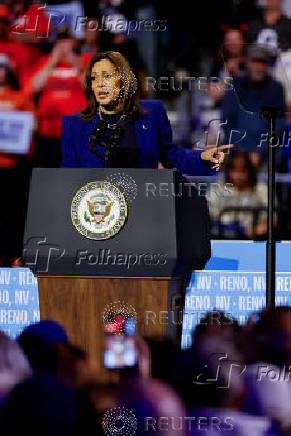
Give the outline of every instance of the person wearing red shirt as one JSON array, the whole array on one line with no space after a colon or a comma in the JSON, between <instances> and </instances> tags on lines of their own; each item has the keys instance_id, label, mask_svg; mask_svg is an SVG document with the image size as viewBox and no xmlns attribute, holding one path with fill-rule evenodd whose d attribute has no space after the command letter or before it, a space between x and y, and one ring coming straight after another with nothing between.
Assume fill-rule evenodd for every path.
<instances>
[{"instance_id":1,"label":"person wearing red shirt","mask_svg":"<svg viewBox=\"0 0 291 436\"><path fill-rule=\"evenodd\" d=\"M0 53L5 53L9 59L10 66L18 80L20 87L22 88L26 82L31 73L31 70L36 62L41 58L41 51L37 47L18 41L11 39L12 34L9 29L9 12L7 6L3 5L0 5Z\"/></svg>"},{"instance_id":2,"label":"person wearing red shirt","mask_svg":"<svg viewBox=\"0 0 291 436\"><path fill-rule=\"evenodd\" d=\"M24 89L28 93L38 95L38 107L39 131L38 146L40 165L48 167L58 167L61 160L61 121L63 116L71 114L80 110L87 106L81 81L82 72L80 57L74 50L76 40L70 35L66 29L59 29L59 33L51 54L43 57L35 67L35 71Z\"/></svg>"},{"instance_id":3,"label":"person wearing red shirt","mask_svg":"<svg viewBox=\"0 0 291 436\"><path fill-rule=\"evenodd\" d=\"M0 217L0 266L10 266L12 258L21 256L24 224L25 218L27 196L30 174L31 159L33 155L33 137L30 143L30 149L27 155L20 155L8 153L1 151L1 144L3 149L4 143L0 143L0 193L2 205ZM0 54L0 111L22 111L35 113L35 108L32 100L20 90L13 88L14 83L10 81L11 74L8 56L5 54ZM36 129L36 121L34 127Z\"/></svg>"},{"instance_id":4,"label":"person wearing red shirt","mask_svg":"<svg viewBox=\"0 0 291 436\"><path fill-rule=\"evenodd\" d=\"M46 38L51 34L51 28L48 15L46 12L46 4L37 3L33 3L29 0L13 0L9 2L11 26L10 24L10 31L13 39L24 42L35 44L42 42L41 39Z\"/></svg>"},{"instance_id":5,"label":"person wearing red shirt","mask_svg":"<svg viewBox=\"0 0 291 436\"><path fill-rule=\"evenodd\" d=\"M29 98L23 91L15 89L10 82L9 77L9 71L10 69L9 60L6 54L0 53L0 111L18 111L33 112L35 121L34 124L34 129L36 129L36 113L34 104L32 99ZM23 158L23 156L1 152L1 144L0 146L0 168L9 168L16 167ZM33 155L33 139L31 139L30 148L26 158L30 159Z\"/></svg>"}]
</instances>

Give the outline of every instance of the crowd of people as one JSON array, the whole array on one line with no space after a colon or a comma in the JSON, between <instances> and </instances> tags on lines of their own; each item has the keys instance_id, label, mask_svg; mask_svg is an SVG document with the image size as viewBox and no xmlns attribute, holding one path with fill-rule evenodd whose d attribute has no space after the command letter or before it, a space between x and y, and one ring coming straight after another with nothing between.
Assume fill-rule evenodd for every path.
<instances>
[{"instance_id":1,"label":"crowd of people","mask_svg":"<svg viewBox=\"0 0 291 436\"><path fill-rule=\"evenodd\" d=\"M137 363L128 369L110 370L116 374L107 381L102 378L100 369L84 349L71 343L64 329L55 322L46 320L27 326L15 341L0 333L0 414L1 434L12 436L20 434L24 436L107 435L209 435L225 434L238 435L251 434L255 436L272 435L288 435L291 430L291 390L290 385L291 327L291 307L282 306L274 309L267 309L250 317L247 324L243 327L226 314L216 311L209 312L194 329L192 347L181 351L173 340L156 337L135 337L137 353Z\"/></svg>"},{"instance_id":2,"label":"crowd of people","mask_svg":"<svg viewBox=\"0 0 291 436\"><path fill-rule=\"evenodd\" d=\"M0 232L4 241L0 250L0 265L11 265L14 258L21 256L23 232L30 174L33 167L59 167L62 158L61 145L61 121L63 116L77 112L86 106L82 82L86 66L93 55L103 50L114 50L123 53L131 65L138 79L141 98L161 98L171 113L175 112L179 121L179 109L187 107L187 115L181 123L191 127L189 138L179 133L181 129L173 124L175 142L182 146L193 147L192 138L209 129L204 146L216 144L218 140L222 143L234 143L233 152L246 152L248 161L244 175L255 173L260 186L249 179L243 187L231 182L240 199L230 201L233 207L259 207L261 211L240 214L240 218L233 223L240 230L229 233L220 216L222 209L215 206L228 202L229 198L218 199L208 195L213 223L213 237L265 238L266 224L264 208L267 202L266 186L259 176L265 171L268 146L267 121L258 113L262 106L275 106L283 109L285 116L278 119L276 131L279 145L276 149L277 172L289 174L291 167L290 126L291 90L291 30L288 3L280 0L205 1L197 11L193 25L188 25L187 3L182 2L178 12L173 5L168 8L148 2L142 2L104 0L93 6L87 2L77 2L86 19L81 27L83 32L78 35L72 19L56 25L52 19L50 10L62 12L68 4L74 10L75 4L34 3L27 0L6 0L0 4L0 113L10 112L11 122L3 121L0 142L0 164L1 196L6 207L0 218ZM158 76L202 76L207 78L207 86L195 92L185 90L191 101L190 106L184 104L183 94L169 88L166 92L158 88L153 91L148 85L148 78L154 71L158 82ZM158 32L146 32L143 28L131 33L113 26L104 31L104 17L125 22L145 16L150 11L165 23ZM19 125L19 113L32 113L27 143L20 152L12 148L19 139L13 125ZM278 227L281 219L291 223L291 214L287 204L290 198L290 187L287 183L284 196L284 210L278 212ZM279 239L290 239L290 226L286 225L277 235ZM216 113L220 119L220 127L212 128L211 121ZM281 193L277 191L279 207L283 202ZM18 213L12 213L16 197ZM212 20L214 25L202 26L205 21ZM11 235L8 228L19 229ZM209 10L217 11L210 18ZM252 201L245 200L251 195ZM254 223L250 225L250 215Z\"/></svg>"},{"instance_id":3,"label":"crowd of people","mask_svg":"<svg viewBox=\"0 0 291 436\"><path fill-rule=\"evenodd\" d=\"M206 69L211 79L203 96L199 91L198 106L194 111L194 125L207 130L206 144L212 144L223 138L224 143L234 143L233 152L226 163L225 172L225 182L232 183L232 192L223 197L211 191L208 198L212 220L212 235L219 238L262 239L266 238L266 222L267 188L266 182L260 177L267 171L268 139L267 119L260 113L260 108L281 108L283 115L276 119L276 136L273 142L273 147L276 143L276 173L290 174L290 97L291 81L290 58L291 37L290 33L291 21L284 13L282 0L266 0L259 11L246 22L228 23L223 26L223 35L215 56L209 60ZM277 225L277 239L290 239L288 224L290 220L290 211L288 207L290 196L289 186L285 185L284 197L281 190L277 188ZM220 126L210 125L215 118L220 118ZM288 223L282 233L282 221Z\"/></svg>"},{"instance_id":4,"label":"crowd of people","mask_svg":"<svg viewBox=\"0 0 291 436\"><path fill-rule=\"evenodd\" d=\"M216 144L217 138L223 143L233 143L234 147L225 163L224 173L217 183L229 188L207 193L214 237L264 239L266 234L267 185L261 177L265 171L268 145L266 121L258 112L262 106L280 107L285 114L277 122L278 145L276 153L277 172L291 173L291 19L287 17L289 3L282 0L204 0L194 17L189 14L189 1L171 2L164 8L162 2L102 0L94 4L88 1L67 3L35 3L28 0L5 0L0 3L0 169L2 212L0 218L0 266L21 266L22 242L31 171L33 167L59 167L61 159L61 122L63 117L83 109L86 104L82 82L86 66L93 55L104 50L120 51L128 59L138 80L141 98L162 98L171 113L178 107L187 107L186 125L191 126L190 136L185 138L174 125L174 137L179 145L191 148L198 133L208 129L204 146ZM85 350L71 342L63 327L52 321L42 321L26 328L15 341L0 332L0 430L3 436L160 435L217 435L228 431L231 435L281 436L291 434L291 394L290 383L291 351L291 310L288 306L265 310L251 317L245 326L240 326L235 320L220 312L210 312L195 328L192 347L183 351L174 342L160 338L134 337L139 344L136 364L131 369L115 371L115 382L105 382L95 361ZM128 21L154 12L167 23L165 30L154 34L130 33L112 28L110 32L101 30L104 15ZM190 105L184 105L185 88L179 95L174 89L152 91L147 86L147 75L161 75L207 77L204 89L186 90ZM47 6L66 11L77 6L87 17L81 38L77 35L71 22L55 24L50 19ZM290 187L288 183L282 210L282 191L276 190L276 229L284 222L280 238L291 239ZM18 149L20 116L29 115L26 142ZM213 127L212 120L219 117L219 127ZM156 56L151 55L153 47L157 49Z\"/></svg>"}]
</instances>

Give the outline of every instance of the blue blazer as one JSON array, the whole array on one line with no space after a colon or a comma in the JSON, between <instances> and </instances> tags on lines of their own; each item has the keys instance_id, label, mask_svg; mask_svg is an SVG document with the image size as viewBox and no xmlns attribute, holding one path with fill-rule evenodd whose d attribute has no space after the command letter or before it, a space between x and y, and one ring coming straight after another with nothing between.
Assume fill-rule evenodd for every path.
<instances>
[{"instance_id":1,"label":"blue blazer","mask_svg":"<svg viewBox=\"0 0 291 436\"><path fill-rule=\"evenodd\" d=\"M210 174L209 167L205 166L200 156L202 151L183 149L172 143L172 131L170 123L161 101L157 100L141 100L140 103L146 112L142 117L135 121L135 128L139 148L141 168L157 168L160 161L165 168L175 168L182 173L192 175L206 175ZM104 167L104 161L89 150L89 138L93 131L99 116L98 111L90 122L84 122L78 119L78 113L63 116L61 128L62 151L63 157L60 167L71 168L81 167L94 168L100 168ZM105 151L103 147L97 146L102 157Z\"/></svg>"}]
</instances>

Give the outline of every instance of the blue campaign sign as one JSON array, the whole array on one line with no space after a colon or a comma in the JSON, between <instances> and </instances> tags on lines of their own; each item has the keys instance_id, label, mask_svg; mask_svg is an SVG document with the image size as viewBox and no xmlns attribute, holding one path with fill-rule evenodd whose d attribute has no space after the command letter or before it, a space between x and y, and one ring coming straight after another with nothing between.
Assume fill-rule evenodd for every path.
<instances>
[{"instance_id":1,"label":"blue campaign sign","mask_svg":"<svg viewBox=\"0 0 291 436\"><path fill-rule=\"evenodd\" d=\"M30 144L33 127L33 122L34 118L33 113L24 111L0 111L0 148L1 152L21 154L25 154L28 153Z\"/></svg>"},{"instance_id":2,"label":"blue campaign sign","mask_svg":"<svg viewBox=\"0 0 291 436\"><path fill-rule=\"evenodd\" d=\"M40 317L39 308L38 292L37 279L28 268L0 268L0 329L11 337L14 338L22 331L24 327L32 323L39 321Z\"/></svg>"},{"instance_id":3,"label":"blue campaign sign","mask_svg":"<svg viewBox=\"0 0 291 436\"><path fill-rule=\"evenodd\" d=\"M191 346L191 334L195 327L209 310L219 310L242 323L246 322L249 315L260 310L265 305L266 285L266 276L265 272L266 246L265 242L241 241L212 241L212 256L204 270L193 272L192 276L186 291L185 307L184 312L182 342L182 349ZM291 242L281 242L276 244L276 262L277 266L276 281L276 305L291 305Z\"/></svg>"}]
</instances>

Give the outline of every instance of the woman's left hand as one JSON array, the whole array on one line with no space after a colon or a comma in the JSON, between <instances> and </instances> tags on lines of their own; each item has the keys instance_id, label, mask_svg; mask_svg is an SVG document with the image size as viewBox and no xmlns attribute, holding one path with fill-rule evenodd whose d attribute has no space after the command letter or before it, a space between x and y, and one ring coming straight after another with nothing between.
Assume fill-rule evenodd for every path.
<instances>
[{"instance_id":1,"label":"woman's left hand","mask_svg":"<svg viewBox=\"0 0 291 436\"><path fill-rule=\"evenodd\" d=\"M223 162L225 157L225 153L222 150L233 148L233 144L227 144L229 145L224 145L216 147L210 147L201 153L201 159L207 161L211 162L215 165L211 168L217 170L215 171L219 171L220 167Z\"/></svg>"}]
</instances>

